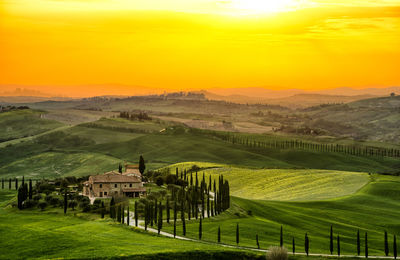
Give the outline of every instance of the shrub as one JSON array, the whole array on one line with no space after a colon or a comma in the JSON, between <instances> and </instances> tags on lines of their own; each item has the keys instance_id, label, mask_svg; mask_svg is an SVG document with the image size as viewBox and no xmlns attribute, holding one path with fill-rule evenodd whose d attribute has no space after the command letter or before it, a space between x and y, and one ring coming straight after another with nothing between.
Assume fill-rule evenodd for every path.
<instances>
[{"instance_id":1,"label":"shrub","mask_svg":"<svg viewBox=\"0 0 400 260\"><path fill-rule=\"evenodd\" d=\"M158 178L157 176L156 183L158 186L162 186L164 184L164 180L160 175Z\"/></svg>"},{"instance_id":2,"label":"shrub","mask_svg":"<svg viewBox=\"0 0 400 260\"><path fill-rule=\"evenodd\" d=\"M60 205L61 204L62 204L60 199L56 197L52 197L49 202L50 204L51 205L55 207Z\"/></svg>"},{"instance_id":3,"label":"shrub","mask_svg":"<svg viewBox=\"0 0 400 260\"><path fill-rule=\"evenodd\" d=\"M48 205L46 201L41 201L40 203L39 201L38 207L43 211L47 206Z\"/></svg>"},{"instance_id":4,"label":"shrub","mask_svg":"<svg viewBox=\"0 0 400 260\"><path fill-rule=\"evenodd\" d=\"M269 249L267 253L267 260L287 260L288 258L288 252L286 248L284 247L279 247L275 246L270 248Z\"/></svg>"},{"instance_id":5,"label":"shrub","mask_svg":"<svg viewBox=\"0 0 400 260\"><path fill-rule=\"evenodd\" d=\"M35 207L38 203L38 201L37 200L29 199L25 201L24 204L25 208L30 208Z\"/></svg>"},{"instance_id":6,"label":"shrub","mask_svg":"<svg viewBox=\"0 0 400 260\"><path fill-rule=\"evenodd\" d=\"M41 194L35 194L37 195L33 196L33 200L38 201L42 198Z\"/></svg>"},{"instance_id":7,"label":"shrub","mask_svg":"<svg viewBox=\"0 0 400 260\"><path fill-rule=\"evenodd\" d=\"M77 202L74 200L70 200L68 203L68 206L71 208L73 209L71 210L75 210L76 205L77 207Z\"/></svg>"},{"instance_id":8,"label":"shrub","mask_svg":"<svg viewBox=\"0 0 400 260\"><path fill-rule=\"evenodd\" d=\"M45 197L45 201L49 203L53 198L53 196L49 195L48 195Z\"/></svg>"}]
</instances>

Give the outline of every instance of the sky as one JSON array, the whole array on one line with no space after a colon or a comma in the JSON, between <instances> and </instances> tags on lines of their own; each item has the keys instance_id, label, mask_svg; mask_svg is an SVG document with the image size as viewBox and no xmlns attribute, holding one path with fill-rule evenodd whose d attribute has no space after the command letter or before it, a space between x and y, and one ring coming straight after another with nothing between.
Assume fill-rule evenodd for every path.
<instances>
[{"instance_id":1,"label":"sky","mask_svg":"<svg viewBox=\"0 0 400 260\"><path fill-rule=\"evenodd\" d=\"M0 92L13 90L17 85L44 92L75 96L110 94L127 95L140 92L165 90L169 91L217 88L261 87L273 89L292 89L319 90L346 86L356 88L400 86L400 0L191 0L0 0Z\"/></svg>"}]
</instances>

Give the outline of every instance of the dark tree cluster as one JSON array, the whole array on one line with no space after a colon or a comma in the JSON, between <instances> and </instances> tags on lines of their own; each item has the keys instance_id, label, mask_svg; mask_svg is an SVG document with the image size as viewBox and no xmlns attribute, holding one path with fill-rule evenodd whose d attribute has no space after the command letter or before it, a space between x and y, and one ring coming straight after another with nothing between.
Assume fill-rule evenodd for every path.
<instances>
[{"instance_id":1,"label":"dark tree cluster","mask_svg":"<svg viewBox=\"0 0 400 260\"><path fill-rule=\"evenodd\" d=\"M128 112L120 112L119 118L124 118L130 120L139 121L152 120L152 118L145 112L139 111L141 112L136 113Z\"/></svg>"}]
</instances>

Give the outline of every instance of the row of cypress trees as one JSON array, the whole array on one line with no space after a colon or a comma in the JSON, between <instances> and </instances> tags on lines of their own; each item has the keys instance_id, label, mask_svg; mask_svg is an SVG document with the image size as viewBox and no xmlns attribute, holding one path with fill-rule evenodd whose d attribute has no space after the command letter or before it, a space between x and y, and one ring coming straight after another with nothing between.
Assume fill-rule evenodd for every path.
<instances>
[{"instance_id":1,"label":"row of cypress trees","mask_svg":"<svg viewBox=\"0 0 400 260\"><path fill-rule=\"evenodd\" d=\"M250 137L246 137L231 133L225 132L219 132L210 130L192 129L190 130L194 132L215 137L230 143L243 145L255 148L264 148L287 149L295 149L310 150L328 152L333 152L342 153L359 156L374 156L389 157L400 158L400 150L398 149L380 148L376 147L334 144L326 144L306 142L301 140L279 140L277 139L261 140Z\"/></svg>"},{"instance_id":2,"label":"row of cypress trees","mask_svg":"<svg viewBox=\"0 0 400 260\"><path fill-rule=\"evenodd\" d=\"M33 189L32 180L29 180L29 186L26 182L25 184L24 176L22 179L22 182L20 186L18 186L18 179L16 179L16 181L15 186L18 191L17 199L17 203L18 209L22 210L23 208L23 203L28 199L32 199L33 191ZM4 186L2 181L2 187L4 190ZM9 186L10 187L11 186L11 182L10 182Z\"/></svg>"},{"instance_id":3,"label":"row of cypress trees","mask_svg":"<svg viewBox=\"0 0 400 260\"><path fill-rule=\"evenodd\" d=\"M18 178L13 179L9 178L7 182L7 180L3 178L1 180L1 187L2 189L6 189L7 183L8 182L8 189L10 190L14 188L16 190L18 190L20 186L25 184L24 176L23 175L22 180L20 185L19 182ZM31 188L32 185L32 181L33 180L29 179L29 184Z\"/></svg>"}]
</instances>

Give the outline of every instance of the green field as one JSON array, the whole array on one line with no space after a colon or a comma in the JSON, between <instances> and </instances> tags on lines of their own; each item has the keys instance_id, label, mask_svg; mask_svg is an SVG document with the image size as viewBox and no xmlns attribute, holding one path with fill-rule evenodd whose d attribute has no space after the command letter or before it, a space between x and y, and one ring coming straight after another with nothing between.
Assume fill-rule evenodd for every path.
<instances>
[{"instance_id":1,"label":"green field","mask_svg":"<svg viewBox=\"0 0 400 260\"><path fill-rule=\"evenodd\" d=\"M56 121L41 118L41 115L46 113L42 111L26 110L15 110L15 111L0 113L0 142L31 136L39 134L55 128L62 127L60 126L64 125Z\"/></svg>"},{"instance_id":2,"label":"green field","mask_svg":"<svg viewBox=\"0 0 400 260\"><path fill-rule=\"evenodd\" d=\"M204 172L207 183L209 179L210 174L213 181L218 181L218 176L223 175L225 179L229 181L231 194L234 196L248 199L263 200L279 200L283 201L292 200L319 200L339 197L348 195L354 193L368 183L369 177L367 173L309 169L305 170L277 169L254 169L231 167L227 165L194 162L174 164L170 166L170 172L174 172L175 168L178 168L180 172L184 169L190 169L193 164L205 169L198 172L201 179Z\"/></svg>"},{"instance_id":3,"label":"green field","mask_svg":"<svg viewBox=\"0 0 400 260\"><path fill-rule=\"evenodd\" d=\"M221 226L222 242L229 244L236 244L235 239L236 223L240 224L240 245L256 247L255 237L258 233L262 248L267 248L272 245L279 245L279 236L281 224L284 230L284 243L290 250L293 236L297 242L297 248L298 252L304 252L304 235L307 231L310 238L310 251L314 253L329 253L329 234L330 226L333 225L335 235L340 234L341 238L341 253L356 254L356 231L360 228L363 254L364 232L368 232L369 250L370 254L383 255L383 234L386 229L389 234L389 241L392 241L393 234L399 234L400 228L398 221L398 213L400 209L400 192L398 188L400 184L400 177L378 176L373 175L371 182L355 194L343 198L321 201L288 202L276 201L251 200L233 197L231 208L220 215L203 221L203 240L212 241L217 241L217 228ZM194 238L198 238L198 221L192 221L186 223L188 236ZM177 232L181 234L182 227L180 225ZM392 252L392 242L390 242L390 251ZM171 225L167 229L171 230Z\"/></svg>"},{"instance_id":4,"label":"green field","mask_svg":"<svg viewBox=\"0 0 400 260\"><path fill-rule=\"evenodd\" d=\"M216 251L232 251L232 249L225 249L218 246L184 241L179 241L179 245L172 239L143 233L142 231L117 224L109 219L88 220L83 216L75 216L71 210L65 217L61 210L54 209L44 212L37 210L29 210L19 211L8 207L4 209L6 203L15 192L0 191L0 237L5 238L0 240L1 253L0 259L61 259L80 259L84 258L91 259L134 256L156 255L160 253L167 254L191 253L195 255L208 254L212 255Z\"/></svg>"}]
</instances>

